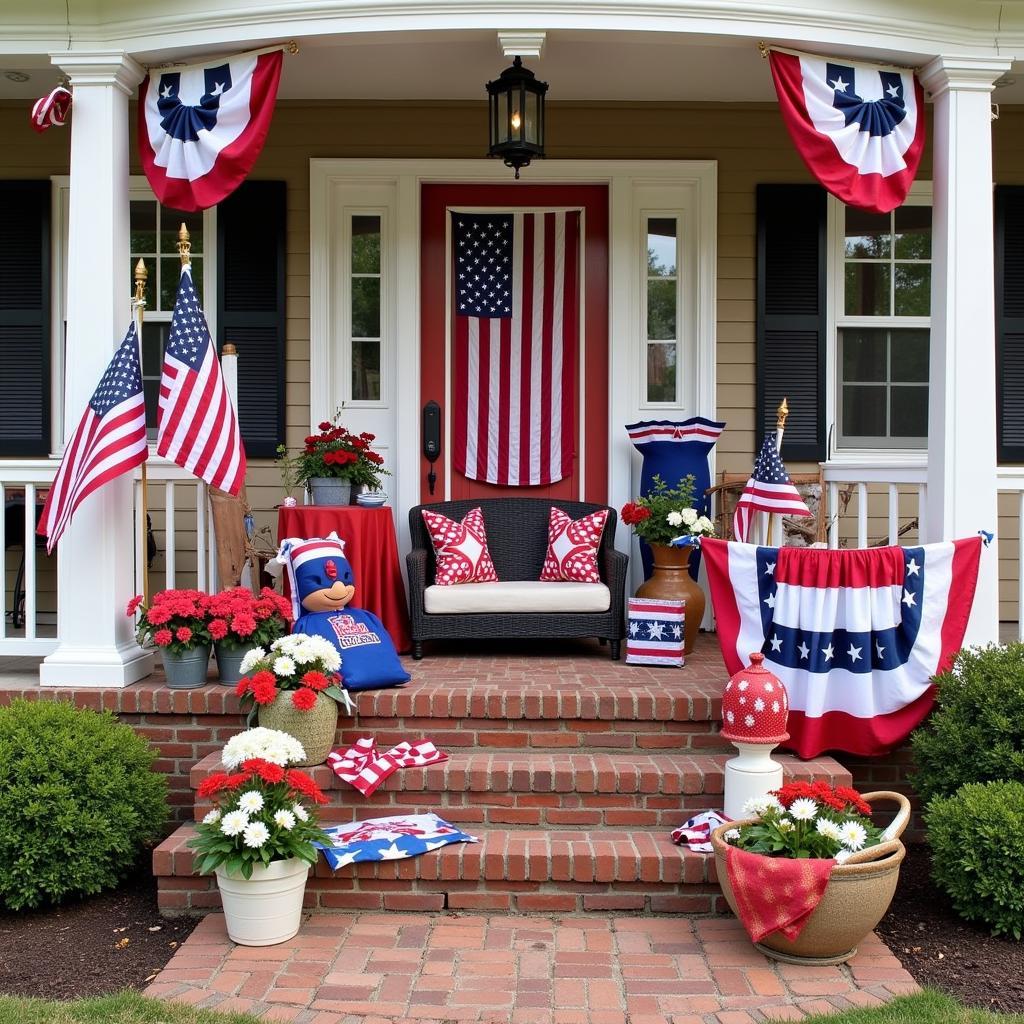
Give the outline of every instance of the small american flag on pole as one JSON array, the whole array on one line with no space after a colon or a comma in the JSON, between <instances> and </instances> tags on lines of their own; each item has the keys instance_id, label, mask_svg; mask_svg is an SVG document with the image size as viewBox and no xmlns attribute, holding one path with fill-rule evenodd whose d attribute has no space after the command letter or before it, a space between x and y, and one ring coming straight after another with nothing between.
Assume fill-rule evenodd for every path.
<instances>
[{"instance_id":1,"label":"small american flag on pole","mask_svg":"<svg viewBox=\"0 0 1024 1024\"><path fill-rule=\"evenodd\" d=\"M736 505L733 521L733 533L737 541L746 542L749 534L753 513L760 512L808 517L812 514L791 482L777 449L775 436L769 435L765 439L754 466L753 471Z\"/></svg>"},{"instance_id":2,"label":"small american flag on pole","mask_svg":"<svg viewBox=\"0 0 1024 1024\"><path fill-rule=\"evenodd\" d=\"M578 297L580 214L578 210L529 213L452 213L455 287L453 458L455 468L467 478L505 486L543 486L570 475L575 454L575 381L579 323Z\"/></svg>"},{"instance_id":3,"label":"small american flag on pole","mask_svg":"<svg viewBox=\"0 0 1024 1024\"><path fill-rule=\"evenodd\" d=\"M165 352L159 391L157 452L216 488L237 496L243 484L246 470L246 458L234 408L224 382L218 357L192 282L190 264L184 264L182 271Z\"/></svg>"},{"instance_id":4,"label":"small american flag on pole","mask_svg":"<svg viewBox=\"0 0 1024 1024\"><path fill-rule=\"evenodd\" d=\"M145 408L136 324L133 320L125 337L104 373L64 454L46 501L36 532L47 537L47 552L52 553L78 505L91 493L109 481L145 462L148 453L147 446Z\"/></svg>"}]
</instances>

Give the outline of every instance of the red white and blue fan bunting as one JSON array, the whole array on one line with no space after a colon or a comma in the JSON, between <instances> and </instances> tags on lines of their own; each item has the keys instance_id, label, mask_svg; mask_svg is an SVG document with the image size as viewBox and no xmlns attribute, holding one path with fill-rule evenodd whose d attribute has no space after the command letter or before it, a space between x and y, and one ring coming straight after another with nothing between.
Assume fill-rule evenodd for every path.
<instances>
[{"instance_id":1,"label":"red white and blue fan bunting","mask_svg":"<svg viewBox=\"0 0 1024 1024\"><path fill-rule=\"evenodd\" d=\"M841 57L833 59L772 49L770 53L770 64L784 122L805 164L824 187L850 206L883 214L902 204L916 175L924 145L924 98L922 89L912 70L853 62Z\"/></svg>"},{"instance_id":2,"label":"red white and blue fan bunting","mask_svg":"<svg viewBox=\"0 0 1024 1024\"><path fill-rule=\"evenodd\" d=\"M902 743L930 710L933 700L932 676L948 668L964 637L977 583L981 537L922 546L836 550L766 547L707 539L702 542L722 652L729 674L744 668L751 652L763 652L766 665L784 682L789 695L788 746L807 759L829 749L874 756Z\"/></svg>"},{"instance_id":3,"label":"red white and blue fan bunting","mask_svg":"<svg viewBox=\"0 0 1024 1024\"><path fill-rule=\"evenodd\" d=\"M211 208L232 193L248 174L261 151L269 129L282 67L282 50L265 53L251 53L201 64L151 71L139 90L139 141L142 163L151 187L162 204L187 212Z\"/></svg>"}]
</instances>

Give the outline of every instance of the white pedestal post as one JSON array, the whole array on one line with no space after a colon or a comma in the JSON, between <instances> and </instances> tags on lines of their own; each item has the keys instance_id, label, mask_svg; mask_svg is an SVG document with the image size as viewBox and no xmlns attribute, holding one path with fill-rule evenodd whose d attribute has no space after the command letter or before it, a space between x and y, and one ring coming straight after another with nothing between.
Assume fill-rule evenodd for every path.
<instances>
[{"instance_id":1,"label":"white pedestal post","mask_svg":"<svg viewBox=\"0 0 1024 1024\"><path fill-rule=\"evenodd\" d=\"M78 51L51 55L51 60L69 76L74 97L72 116L64 415L64 439L72 435L97 384L130 323L128 99L145 72L125 53ZM58 614L60 646L39 667L42 686L126 686L151 672L153 658L135 643L132 622L124 613L134 587L134 524L131 474L126 474L84 499L58 547Z\"/></svg>"},{"instance_id":2,"label":"white pedestal post","mask_svg":"<svg viewBox=\"0 0 1024 1024\"><path fill-rule=\"evenodd\" d=\"M924 68L919 78L934 100L933 161L934 195L932 268L927 519L928 541L947 540L977 535L979 529L997 533L992 157L991 92L995 79L1011 67L1009 58L937 57ZM998 641L998 556L995 545L983 552L975 601L964 645Z\"/></svg>"},{"instance_id":3,"label":"white pedestal post","mask_svg":"<svg viewBox=\"0 0 1024 1024\"><path fill-rule=\"evenodd\" d=\"M748 800L764 797L783 786L783 768L770 757L776 744L736 742L732 740L739 754L726 762L724 780L724 813L727 818L736 819L743 817L743 808Z\"/></svg>"}]
</instances>

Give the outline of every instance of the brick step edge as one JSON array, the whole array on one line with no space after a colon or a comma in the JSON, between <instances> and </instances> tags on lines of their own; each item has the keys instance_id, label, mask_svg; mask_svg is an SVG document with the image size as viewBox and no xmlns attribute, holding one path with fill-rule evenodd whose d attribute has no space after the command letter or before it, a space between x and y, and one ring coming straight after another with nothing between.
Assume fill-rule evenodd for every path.
<instances>
[{"instance_id":1,"label":"brick step edge","mask_svg":"<svg viewBox=\"0 0 1024 1024\"><path fill-rule=\"evenodd\" d=\"M721 806L726 755L657 754L653 755L589 754L496 754L488 752L453 751L447 762L430 767L398 769L371 797L365 797L323 765L307 769L331 800L322 811L322 819L331 823L369 817L434 811L457 824L559 828L616 827L673 829L695 812ZM834 785L850 785L850 774L837 762L827 757L805 762L787 754L779 757L787 778L828 780ZM193 768L190 780L193 787L222 767L217 754L206 757ZM196 797L193 817L199 821L211 808L210 802Z\"/></svg>"},{"instance_id":2,"label":"brick step edge","mask_svg":"<svg viewBox=\"0 0 1024 1024\"><path fill-rule=\"evenodd\" d=\"M305 905L310 909L421 911L455 910L527 913L628 912L706 914L724 912L725 906L717 882L713 857L674 846L667 836L650 833L541 833L488 830L479 832L479 844L454 844L415 858L350 865L333 874L321 859L307 882ZM186 845L195 830L184 825L154 851L153 866L158 884L158 906L165 916L206 913L221 907L215 877L192 875L192 856Z\"/></svg>"}]
</instances>

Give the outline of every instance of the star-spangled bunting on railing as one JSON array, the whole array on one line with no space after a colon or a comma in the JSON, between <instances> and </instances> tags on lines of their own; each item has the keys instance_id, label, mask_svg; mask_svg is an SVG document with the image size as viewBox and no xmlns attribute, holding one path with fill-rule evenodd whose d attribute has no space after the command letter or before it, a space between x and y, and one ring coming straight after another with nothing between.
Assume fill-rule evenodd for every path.
<instances>
[{"instance_id":1,"label":"star-spangled bunting on railing","mask_svg":"<svg viewBox=\"0 0 1024 1024\"><path fill-rule=\"evenodd\" d=\"M784 682L789 695L788 746L805 759L831 749L872 756L902 743L930 710L933 699L932 676L947 669L963 640L977 584L981 537L919 546L829 550L791 547L774 548L708 539L702 541L721 648L730 675L745 667L752 652L763 652L766 666Z\"/></svg>"},{"instance_id":2,"label":"star-spangled bunting on railing","mask_svg":"<svg viewBox=\"0 0 1024 1024\"><path fill-rule=\"evenodd\" d=\"M924 146L924 93L912 70L774 49L768 55L784 123L808 169L827 190L849 205L877 213L886 213L903 203L917 172Z\"/></svg>"}]
</instances>

